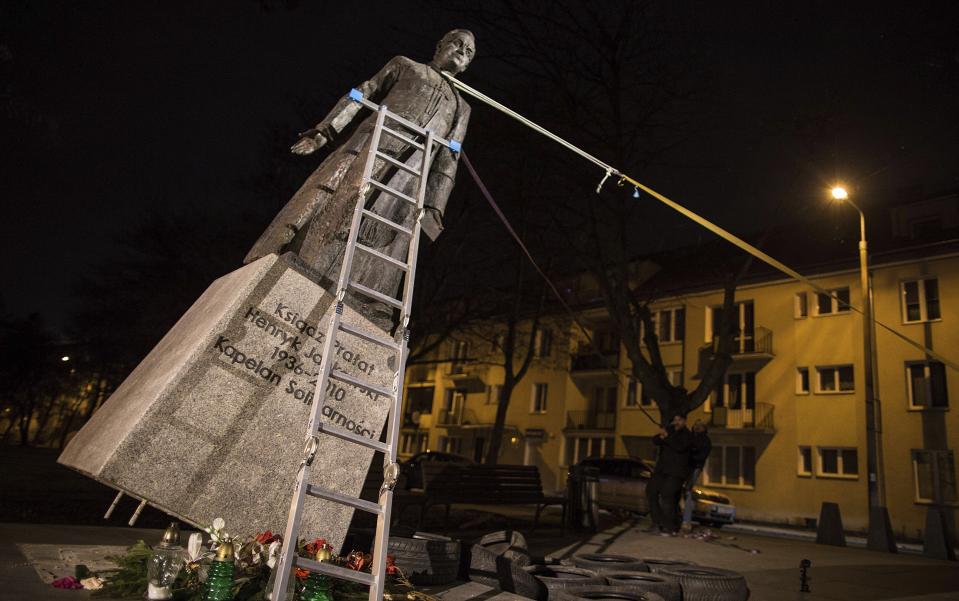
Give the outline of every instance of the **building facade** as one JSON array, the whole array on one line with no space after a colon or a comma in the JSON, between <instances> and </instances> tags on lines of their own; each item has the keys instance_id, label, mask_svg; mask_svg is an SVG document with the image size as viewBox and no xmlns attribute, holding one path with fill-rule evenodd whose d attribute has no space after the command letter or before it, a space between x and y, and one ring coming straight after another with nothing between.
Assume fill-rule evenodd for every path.
<instances>
[{"instance_id":1,"label":"building facade","mask_svg":"<svg viewBox=\"0 0 959 601\"><path fill-rule=\"evenodd\" d=\"M714 445L703 479L707 486L723 490L734 500L740 519L804 526L813 524L824 501L839 503L846 529L865 530L868 520L865 423L863 317L844 303L861 308L863 299L858 268L849 268L848 261L839 268L821 265L809 279L834 295L822 295L800 282L772 275L738 286L736 297L738 320L734 359L723 384L688 419L706 421ZM912 209L895 221L905 232L889 250L872 256L871 272L875 317L875 397L880 400L882 483L894 531L902 538L921 538L928 508L941 508L952 523L957 496L954 450L959 442L959 421L949 396L959 394L959 373L897 337L907 337L959 363L959 247L951 242L920 243L909 234L924 226ZM602 309L592 307L578 313L599 350L586 346L578 325L561 317L549 322L535 345L536 360L513 394L499 462L538 465L547 488L563 489L568 466L590 455L629 455L653 459L652 437L660 419L655 405L629 376L630 368L616 331ZM455 339L430 362L409 366L400 455L429 449L452 452L482 460L494 418L502 370L490 364L497 348L484 340L466 335ZM723 291L688 288L651 304L662 354L671 380L690 389L698 385L700 366L719 322ZM952 196L943 206L955 207Z\"/></svg>"}]
</instances>

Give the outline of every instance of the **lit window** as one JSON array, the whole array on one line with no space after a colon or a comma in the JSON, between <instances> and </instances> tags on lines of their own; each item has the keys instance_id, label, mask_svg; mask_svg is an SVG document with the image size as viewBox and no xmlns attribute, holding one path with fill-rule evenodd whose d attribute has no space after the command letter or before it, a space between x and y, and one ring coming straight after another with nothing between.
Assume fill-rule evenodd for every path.
<instances>
[{"instance_id":1,"label":"lit window","mask_svg":"<svg viewBox=\"0 0 959 601\"><path fill-rule=\"evenodd\" d=\"M704 472L706 485L751 488L755 488L755 470L756 456L755 447L747 446L728 446L714 445L707 461Z\"/></svg>"},{"instance_id":2,"label":"lit window","mask_svg":"<svg viewBox=\"0 0 959 601\"><path fill-rule=\"evenodd\" d=\"M794 300L794 317L798 319L808 317L808 301L806 292L800 292L795 295Z\"/></svg>"},{"instance_id":3,"label":"lit window","mask_svg":"<svg viewBox=\"0 0 959 601\"><path fill-rule=\"evenodd\" d=\"M902 282L901 286L902 306L902 316L904 323L914 323L940 319L941 318L938 282L937 278L929 278Z\"/></svg>"},{"instance_id":4,"label":"lit window","mask_svg":"<svg viewBox=\"0 0 959 601\"><path fill-rule=\"evenodd\" d=\"M798 467L798 475L803 476L811 476L813 471L812 449L808 446L799 446Z\"/></svg>"},{"instance_id":5,"label":"lit window","mask_svg":"<svg viewBox=\"0 0 959 601\"><path fill-rule=\"evenodd\" d=\"M796 373L796 394L809 394L810 390L809 373L809 367L798 367Z\"/></svg>"},{"instance_id":6,"label":"lit window","mask_svg":"<svg viewBox=\"0 0 959 601\"><path fill-rule=\"evenodd\" d=\"M941 408L948 408L948 400L945 367L942 363L934 361L928 362L911 362L906 364L907 391L910 409Z\"/></svg>"},{"instance_id":7,"label":"lit window","mask_svg":"<svg viewBox=\"0 0 959 601\"><path fill-rule=\"evenodd\" d=\"M818 456L819 460L818 465L817 476L834 477L854 478L858 477L858 454L857 449L851 448L836 448L818 447Z\"/></svg>"},{"instance_id":8,"label":"lit window","mask_svg":"<svg viewBox=\"0 0 959 601\"><path fill-rule=\"evenodd\" d=\"M952 450L912 450L912 456L915 484L915 502L927 503L955 504L957 500L956 477L954 457Z\"/></svg>"},{"instance_id":9,"label":"lit window","mask_svg":"<svg viewBox=\"0 0 959 601\"><path fill-rule=\"evenodd\" d=\"M852 365L845 365L841 366L816 367L817 375L817 393L844 393L853 392L855 388L854 383L854 373Z\"/></svg>"},{"instance_id":10,"label":"lit window","mask_svg":"<svg viewBox=\"0 0 959 601\"><path fill-rule=\"evenodd\" d=\"M545 383L537 383L533 385L533 395L530 409L531 413L546 413L547 407L547 403L548 385Z\"/></svg>"},{"instance_id":11,"label":"lit window","mask_svg":"<svg viewBox=\"0 0 959 601\"><path fill-rule=\"evenodd\" d=\"M829 294L817 293L816 315L829 315L848 312L850 311L850 292L848 287L833 289L828 291Z\"/></svg>"}]
</instances>

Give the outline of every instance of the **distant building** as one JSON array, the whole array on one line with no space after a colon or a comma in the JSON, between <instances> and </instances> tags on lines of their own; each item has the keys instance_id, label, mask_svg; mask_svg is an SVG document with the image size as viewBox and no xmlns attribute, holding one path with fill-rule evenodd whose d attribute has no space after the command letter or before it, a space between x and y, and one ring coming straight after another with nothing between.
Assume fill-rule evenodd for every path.
<instances>
[{"instance_id":1,"label":"distant building","mask_svg":"<svg viewBox=\"0 0 959 601\"><path fill-rule=\"evenodd\" d=\"M867 496L862 317L836 301L757 263L736 290L739 324L734 361L721 387L689 418L707 421L714 446L704 477L708 486L722 489L735 501L741 519L800 525L812 524L825 500L839 503L846 528L864 531L867 523ZM595 350L586 348L576 326L557 311L536 344L537 360L513 394L500 462L539 465L546 486L563 487L568 466L590 455L632 455L652 459L655 425L644 413L660 419L656 407L628 376L629 366L613 324L588 289L588 277L566 287L582 321L617 374L605 368ZM921 537L928 506L940 506L952 517L958 502L954 449L959 443L959 374L877 326L876 396L881 400L882 440L886 501L896 534L909 538ZM870 261L876 319L889 328L959 363L959 195L953 194L890 208L886 223L879 209L870 215ZM401 455L428 449L455 452L480 461L488 444L502 372L482 362L493 352L492 342L466 336L454 339L430 361L408 368ZM712 344L723 292L710 274L709 262L742 261L742 255L699 248L645 261L637 268L659 292L653 305L662 354L672 380L693 389L698 383L701 353ZM772 236L766 249L854 306L862 305L857 255L858 232L845 234L807 224Z\"/></svg>"}]
</instances>

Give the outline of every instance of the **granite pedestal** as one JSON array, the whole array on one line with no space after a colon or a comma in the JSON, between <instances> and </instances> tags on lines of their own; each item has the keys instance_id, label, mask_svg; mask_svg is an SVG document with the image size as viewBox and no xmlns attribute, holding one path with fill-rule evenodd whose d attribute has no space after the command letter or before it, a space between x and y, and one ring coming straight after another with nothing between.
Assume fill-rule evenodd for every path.
<instances>
[{"instance_id":1,"label":"granite pedestal","mask_svg":"<svg viewBox=\"0 0 959 601\"><path fill-rule=\"evenodd\" d=\"M373 392L332 381L325 391L314 391L327 325L335 304L332 294L306 277L300 268L271 254L215 281L77 434L58 461L108 485L139 498L193 525L205 526L222 516L230 533L244 535L269 529L283 532L296 472L303 453L310 404L321 402L323 419L378 440L392 401ZM358 497L374 452L329 436L321 436L311 482ZM343 333L337 336L335 367L373 384L390 389L396 369L394 354L381 347ZM300 532L302 537L324 537L339 550L354 510L328 501L308 498ZM383 335L383 330L354 303L347 302L342 321L361 329Z\"/></svg>"}]
</instances>

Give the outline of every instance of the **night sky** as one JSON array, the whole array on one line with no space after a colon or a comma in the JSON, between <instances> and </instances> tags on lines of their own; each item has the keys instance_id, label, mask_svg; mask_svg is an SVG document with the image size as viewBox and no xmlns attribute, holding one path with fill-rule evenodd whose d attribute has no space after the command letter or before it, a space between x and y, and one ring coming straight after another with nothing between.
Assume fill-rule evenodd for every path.
<instances>
[{"instance_id":1,"label":"night sky","mask_svg":"<svg viewBox=\"0 0 959 601\"><path fill-rule=\"evenodd\" d=\"M318 159L286 156L278 142L293 143L296 132L314 125L347 89L373 74L395 53L427 61L440 34L453 27L474 28L468 20L428 2L249 2L220 3L114 2L4 2L0 8L0 134L3 146L0 186L4 210L0 223L3 259L0 268L2 312L18 317L39 310L56 329L68 324L75 279L100 269L106 259L123 251L122 235L153 215L204 208L222 215L213 238L234 227L262 197L250 191L250 180L276 161L308 170ZM821 191L838 178L852 183L863 206L959 188L959 20L955 3L901 3L888 10L875 3L678 3L701 46L702 88L693 109L700 126L659 163L634 176L739 234L783 214L769 207L791 206L790 215L823 207ZM490 93L521 84L485 55L484 38L478 34L476 60L462 80ZM474 102L471 130L502 121ZM693 234L696 227L660 213L653 214L678 233ZM254 214L269 215L288 199L275 198L273 207ZM538 115L521 105L513 107L535 121ZM478 135L476 143L495 144L495 137ZM457 186L473 186L462 171Z\"/></svg>"}]
</instances>

